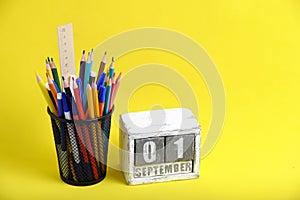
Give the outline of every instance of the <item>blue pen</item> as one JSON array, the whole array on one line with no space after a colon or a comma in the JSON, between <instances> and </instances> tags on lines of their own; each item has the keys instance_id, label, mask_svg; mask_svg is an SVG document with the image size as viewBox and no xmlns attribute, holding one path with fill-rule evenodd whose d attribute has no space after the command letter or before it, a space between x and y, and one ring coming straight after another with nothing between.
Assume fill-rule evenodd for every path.
<instances>
[{"instance_id":1,"label":"blue pen","mask_svg":"<svg viewBox=\"0 0 300 200\"><path fill-rule=\"evenodd\" d=\"M77 143L75 135L75 132L71 124L67 122L67 127L71 144L72 148L72 151L74 159L77 164L80 162L79 152ZM64 111L65 119L70 120L71 120L71 115L70 111L68 107L66 94L63 91L62 95L62 99L63 107Z\"/></svg>"},{"instance_id":2,"label":"blue pen","mask_svg":"<svg viewBox=\"0 0 300 200\"><path fill-rule=\"evenodd\" d=\"M65 128L64 123L60 123L60 127L61 139L62 151L66 151L67 150L66 143ZM58 117L60 118L64 118L64 115L62 101L62 93L57 93L58 110Z\"/></svg>"},{"instance_id":3,"label":"blue pen","mask_svg":"<svg viewBox=\"0 0 300 200\"><path fill-rule=\"evenodd\" d=\"M100 90L100 85L101 87L104 83L106 75L107 74L103 72L100 78L97 83L97 89Z\"/></svg>"},{"instance_id":4,"label":"blue pen","mask_svg":"<svg viewBox=\"0 0 300 200\"><path fill-rule=\"evenodd\" d=\"M104 107L105 101L106 87L102 85L101 85L99 89L98 98L99 104L99 108L100 118L104 113Z\"/></svg>"}]
</instances>

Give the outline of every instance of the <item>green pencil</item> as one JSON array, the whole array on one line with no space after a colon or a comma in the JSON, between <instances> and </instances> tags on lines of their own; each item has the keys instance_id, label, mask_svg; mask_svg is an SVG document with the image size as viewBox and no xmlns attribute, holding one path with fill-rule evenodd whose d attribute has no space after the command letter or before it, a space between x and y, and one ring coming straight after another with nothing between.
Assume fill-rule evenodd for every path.
<instances>
[{"instance_id":1,"label":"green pencil","mask_svg":"<svg viewBox=\"0 0 300 200\"><path fill-rule=\"evenodd\" d=\"M51 58L51 69L55 83L56 83L60 91L59 92L63 91L61 89L61 87L58 74L56 66L54 62L53 58Z\"/></svg>"}]
</instances>

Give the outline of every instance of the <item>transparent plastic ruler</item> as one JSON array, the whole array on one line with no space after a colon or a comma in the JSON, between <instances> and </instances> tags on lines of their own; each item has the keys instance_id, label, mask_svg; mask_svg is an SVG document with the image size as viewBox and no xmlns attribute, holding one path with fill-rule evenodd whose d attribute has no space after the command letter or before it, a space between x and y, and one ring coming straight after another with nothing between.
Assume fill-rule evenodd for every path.
<instances>
[{"instance_id":1,"label":"transparent plastic ruler","mask_svg":"<svg viewBox=\"0 0 300 200\"><path fill-rule=\"evenodd\" d=\"M66 78L70 77L68 76L76 75L75 61L74 56L74 47L73 36L72 23L57 27L58 35L59 50L60 60L60 65L61 75L65 77Z\"/></svg>"}]
</instances>

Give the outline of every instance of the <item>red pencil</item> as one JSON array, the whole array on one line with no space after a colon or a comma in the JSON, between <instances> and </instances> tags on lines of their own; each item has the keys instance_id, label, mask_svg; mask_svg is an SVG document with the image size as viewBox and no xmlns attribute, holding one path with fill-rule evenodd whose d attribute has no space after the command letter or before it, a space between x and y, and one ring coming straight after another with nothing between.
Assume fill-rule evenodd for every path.
<instances>
[{"instance_id":1,"label":"red pencil","mask_svg":"<svg viewBox=\"0 0 300 200\"><path fill-rule=\"evenodd\" d=\"M95 179L98 179L99 177L99 176L98 172L94 155L92 148L91 140L90 140L88 128L84 123L82 126L86 143L86 148L87 146L88 153L91 163L93 174ZM86 120L87 117L86 116L84 113L82 103L80 96L79 89L77 84L76 81L75 82L73 77L73 87L74 95L79 116L81 120Z\"/></svg>"},{"instance_id":2,"label":"red pencil","mask_svg":"<svg viewBox=\"0 0 300 200\"><path fill-rule=\"evenodd\" d=\"M85 146L83 133L82 132L81 126L82 125L78 124L77 123L76 128L78 135L77 134L78 138L77 138L78 140L80 149L83 155L84 161L86 163L90 162L89 161L87 153ZM75 102L73 98L72 99L72 109L73 119L75 120L79 120L79 117L77 111Z\"/></svg>"},{"instance_id":3,"label":"red pencil","mask_svg":"<svg viewBox=\"0 0 300 200\"><path fill-rule=\"evenodd\" d=\"M71 79L73 79L72 83L73 81L73 87L74 95L76 103L76 105L80 119L83 120L85 120L86 119L83 108L82 103L82 99L81 101L79 89L77 84L75 80L74 82L74 78Z\"/></svg>"}]
</instances>

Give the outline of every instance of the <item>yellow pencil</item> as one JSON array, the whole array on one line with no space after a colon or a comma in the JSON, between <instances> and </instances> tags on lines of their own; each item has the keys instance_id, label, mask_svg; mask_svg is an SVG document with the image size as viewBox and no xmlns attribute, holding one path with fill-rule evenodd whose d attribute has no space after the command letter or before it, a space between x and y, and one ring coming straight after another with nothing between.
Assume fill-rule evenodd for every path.
<instances>
[{"instance_id":1,"label":"yellow pencil","mask_svg":"<svg viewBox=\"0 0 300 200\"><path fill-rule=\"evenodd\" d=\"M57 111L52 101L51 100L49 95L45 87L45 85L43 81L39 75L38 74L37 72L36 74L36 78L41 91L52 113L55 113L53 114L57 115Z\"/></svg>"},{"instance_id":2,"label":"yellow pencil","mask_svg":"<svg viewBox=\"0 0 300 200\"><path fill-rule=\"evenodd\" d=\"M93 106L94 104L94 109L95 117L100 117L99 107L98 94L97 85L95 82L92 84L92 88L93 96L94 103Z\"/></svg>"},{"instance_id":3,"label":"yellow pencil","mask_svg":"<svg viewBox=\"0 0 300 200\"><path fill-rule=\"evenodd\" d=\"M93 98L92 89L90 85L91 84L87 84L86 92L87 94L88 107L89 115L91 119L95 118L95 115L93 103ZM99 152L97 140L97 130L96 125L95 123L91 123L90 125L91 127L90 131L91 130L93 141L94 151L94 155L96 159L97 164L99 160Z\"/></svg>"},{"instance_id":4,"label":"yellow pencil","mask_svg":"<svg viewBox=\"0 0 300 200\"><path fill-rule=\"evenodd\" d=\"M88 108L89 116L92 120L95 117L94 110L93 100L92 89L90 85L91 84L87 84L86 90L88 103Z\"/></svg>"},{"instance_id":5,"label":"yellow pencil","mask_svg":"<svg viewBox=\"0 0 300 200\"><path fill-rule=\"evenodd\" d=\"M46 60L46 71L50 77L51 79L52 81L53 79L53 77L50 65L47 59Z\"/></svg>"},{"instance_id":6,"label":"yellow pencil","mask_svg":"<svg viewBox=\"0 0 300 200\"><path fill-rule=\"evenodd\" d=\"M97 124L96 122L96 128L97 132L96 137L96 142L98 143L97 148L95 154L95 155L97 159L97 164L99 168L101 165L101 160L103 163L104 153L103 155L102 134L101 124L100 120ZM98 92L96 83L94 82L92 85L93 98L94 102L95 117L100 117L99 105L98 96Z\"/></svg>"}]
</instances>

